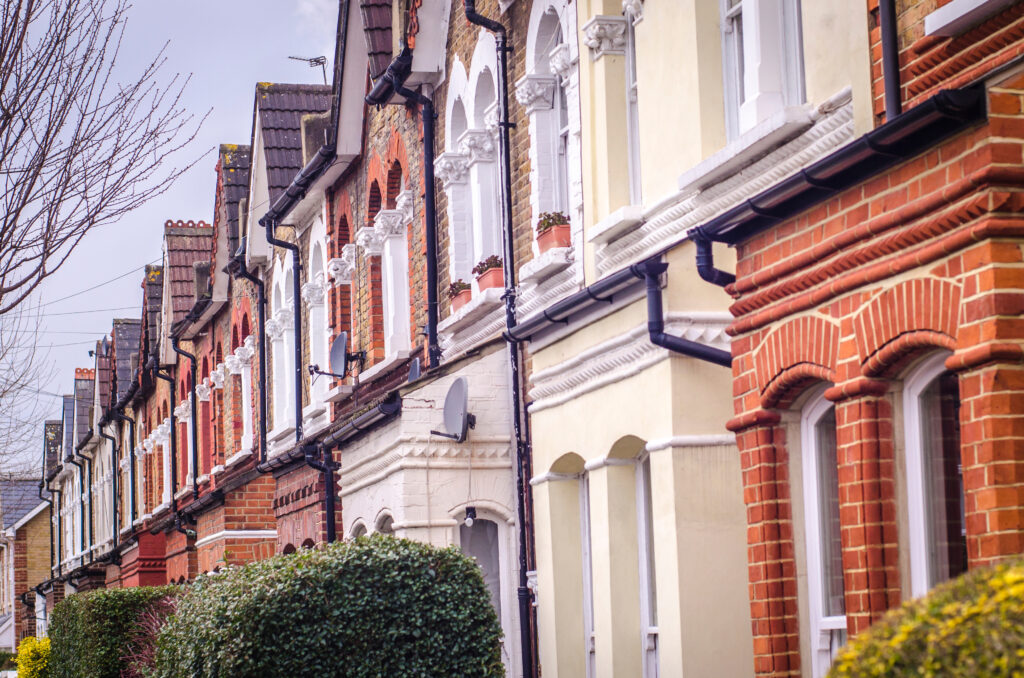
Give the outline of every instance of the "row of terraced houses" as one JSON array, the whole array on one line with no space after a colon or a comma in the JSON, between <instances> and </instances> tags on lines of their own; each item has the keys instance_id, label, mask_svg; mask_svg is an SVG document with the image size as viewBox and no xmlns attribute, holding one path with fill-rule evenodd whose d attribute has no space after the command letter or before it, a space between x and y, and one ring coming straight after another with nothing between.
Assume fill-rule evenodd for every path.
<instances>
[{"instance_id":1,"label":"row of terraced houses","mask_svg":"<svg viewBox=\"0 0 1024 678\"><path fill-rule=\"evenodd\" d=\"M257 83L249 143L220 146L211 213L163 225L163 261L141 277L142 317L115 320L46 431L39 497L51 524L49 561L32 582L17 554L22 520L4 523L2 602L18 637L43 630L52 604L72 591L190 581L203 572L373 532L458 547L478 560L504 631L503 656L510 677L824 676L837 648L893 607L964 571L1024 550L1024 3L997 0L340 0L331 86Z\"/></svg>"}]
</instances>

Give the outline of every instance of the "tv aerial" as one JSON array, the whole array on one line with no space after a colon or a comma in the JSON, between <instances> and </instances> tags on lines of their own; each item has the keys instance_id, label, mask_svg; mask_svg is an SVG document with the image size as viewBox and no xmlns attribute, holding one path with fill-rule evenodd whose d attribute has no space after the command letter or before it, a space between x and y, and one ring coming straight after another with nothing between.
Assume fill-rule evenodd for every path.
<instances>
[{"instance_id":1,"label":"tv aerial","mask_svg":"<svg viewBox=\"0 0 1024 678\"><path fill-rule=\"evenodd\" d=\"M329 367L331 371L324 371L316 364L310 364L307 369L311 375L319 375L332 376L340 379L345 378L351 366L351 362L359 361L361 372L366 358L366 351L348 352L348 332L342 331L332 344L329 357L330 363Z\"/></svg>"},{"instance_id":2,"label":"tv aerial","mask_svg":"<svg viewBox=\"0 0 1024 678\"><path fill-rule=\"evenodd\" d=\"M308 65L313 68L320 66L322 70L324 85L328 84L326 76L326 64L327 60L326 56L318 56L309 58L294 56L289 56L288 59L307 62Z\"/></svg>"},{"instance_id":3,"label":"tv aerial","mask_svg":"<svg viewBox=\"0 0 1024 678\"><path fill-rule=\"evenodd\" d=\"M450 387L446 396L443 411L443 420L445 432L433 430L429 431L431 434L454 440L460 443L465 441L469 427L475 429L476 417L468 412L468 386L464 377L457 377Z\"/></svg>"}]
</instances>

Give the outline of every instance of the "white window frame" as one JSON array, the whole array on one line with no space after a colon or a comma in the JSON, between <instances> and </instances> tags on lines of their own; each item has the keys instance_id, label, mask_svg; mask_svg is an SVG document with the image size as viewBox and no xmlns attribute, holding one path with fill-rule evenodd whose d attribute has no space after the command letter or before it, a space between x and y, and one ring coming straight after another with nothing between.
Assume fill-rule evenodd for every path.
<instances>
[{"instance_id":1,"label":"white window frame","mask_svg":"<svg viewBox=\"0 0 1024 678\"><path fill-rule=\"evenodd\" d=\"M626 89L626 116L627 126L628 174L630 205L642 205L640 127L638 103L637 64L635 24L637 19L628 5L625 11L626 25L625 33L626 41L625 49L626 63L625 75Z\"/></svg>"},{"instance_id":2,"label":"white window frame","mask_svg":"<svg viewBox=\"0 0 1024 678\"><path fill-rule=\"evenodd\" d=\"M785 108L799 106L804 102L805 92L803 72L802 39L800 0L740 0L730 8L730 0L720 0L723 61L723 89L727 137L731 142ZM733 27L740 22L742 26L742 41ZM749 64L759 64L759 68L750 68Z\"/></svg>"},{"instance_id":3,"label":"white window frame","mask_svg":"<svg viewBox=\"0 0 1024 678\"><path fill-rule=\"evenodd\" d=\"M805 524L805 538L807 566L808 614L809 619L812 672L813 678L823 678L827 673L836 649L835 640L838 631L845 633L847 626L846 615L824 616L822 594L824 579L820 525L821 508L819 499L816 426L835 404L824 397L824 387L815 392L801 413L801 447Z\"/></svg>"},{"instance_id":4,"label":"white window frame","mask_svg":"<svg viewBox=\"0 0 1024 678\"><path fill-rule=\"evenodd\" d=\"M645 452L637 458L635 471L636 487L636 502L639 568L640 611L642 654L642 678L659 678L659 642L656 598L652 609L651 601L655 598L657 575L654 560L655 542L653 538L654 530L653 519L652 475L650 452Z\"/></svg>"},{"instance_id":5,"label":"white window frame","mask_svg":"<svg viewBox=\"0 0 1024 678\"><path fill-rule=\"evenodd\" d=\"M948 351L942 351L928 357L910 373L904 383L903 399L907 485L907 500L911 580L911 593L914 598L927 593L933 585L928 556L930 534L925 513L924 462L923 440L921 434L921 418L920 395L937 377L948 371L945 366L945 360L952 354Z\"/></svg>"},{"instance_id":6,"label":"white window frame","mask_svg":"<svg viewBox=\"0 0 1024 678\"><path fill-rule=\"evenodd\" d=\"M579 485L580 497L580 518L583 591L583 637L585 656L585 678L595 678L597 670L596 663L596 645L594 615L593 572L593 559L591 533L590 499L589 494L590 485L589 474L583 473L580 477Z\"/></svg>"}]
</instances>

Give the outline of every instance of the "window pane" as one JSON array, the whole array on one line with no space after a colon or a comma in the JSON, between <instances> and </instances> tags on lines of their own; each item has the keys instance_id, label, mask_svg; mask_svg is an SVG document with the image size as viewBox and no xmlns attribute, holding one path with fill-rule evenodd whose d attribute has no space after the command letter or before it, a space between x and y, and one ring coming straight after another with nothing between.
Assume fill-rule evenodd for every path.
<instances>
[{"instance_id":1,"label":"window pane","mask_svg":"<svg viewBox=\"0 0 1024 678\"><path fill-rule=\"evenodd\" d=\"M500 589L500 566L498 540L498 531L496 523L485 519L475 519L471 528L464 524L460 526L460 534L461 550L467 555L475 559L481 568L485 584L489 590L492 604L500 620L501 614Z\"/></svg>"},{"instance_id":2,"label":"window pane","mask_svg":"<svg viewBox=\"0 0 1024 678\"><path fill-rule=\"evenodd\" d=\"M925 515L928 522L928 556L929 586L933 586L965 572L967 562L964 523L964 504L960 444L958 383L955 375L943 374L936 378L920 395L921 426L925 499Z\"/></svg>"},{"instance_id":3,"label":"window pane","mask_svg":"<svg viewBox=\"0 0 1024 678\"><path fill-rule=\"evenodd\" d=\"M817 481L819 497L821 558L822 566L822 615L827 616L839 616L845 614L844 590L839 515L838 480L835 411L833 406L815 425Z\"/></svg>"},{"instance_id":4,"label":"window pane","mask_svg":"<svg viewBox=\"0 0 1024 678\"><path fill-rule=\"evenodd\" d=\"M656 573L654 555L654 540L651 485L651 469L649 455L641 464L641 469L643 486L644 518L644 529L646 533L646 551L645 558L647 586L648 609L649 619L644 621L650 626L657 626Z\"/></svg>"}]
</instances>

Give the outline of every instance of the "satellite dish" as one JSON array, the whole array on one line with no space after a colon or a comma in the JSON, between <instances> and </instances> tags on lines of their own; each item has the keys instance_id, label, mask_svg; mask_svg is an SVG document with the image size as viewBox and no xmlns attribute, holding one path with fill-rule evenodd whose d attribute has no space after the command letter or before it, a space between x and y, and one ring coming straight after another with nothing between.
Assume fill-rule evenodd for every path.
<instances>
[{"instance_id":1,"label":"satellite dish","mask_svg":"<svg viewBox=\"0 0 1024 678\"><path fill-rule=\"evenodd\" d=\"M468 412L468 386L464 377L457 377L450 387L446 396L443 411L443 417L445 432L431 431L432 434L448 438L460 443L465 441L469 428L475 427L475 416Z\"/></svg>"},{"instance_id":2,"label":"satellite dish","mask_svg":"<svg viewBox=\"0 0 1024 678\"><path fill-rule=\"evenodd\" d=\"M348 332L342 331L333 342L330 350L329 359L329 365L332 372L339 375L346 375L348 366Z\"/></svg>"},{"instance_id":3,"label":"satellite dish","mask_svg":"<svg viewBox=\"0 0 1024 678\"><path fill-rule=\"evenodd\" d=\"M415 381L420 378L421 374L421 369L420 360L418 356L412 360L410 366L407 381L411 382Z\"/></svg>"}]
</instances>

